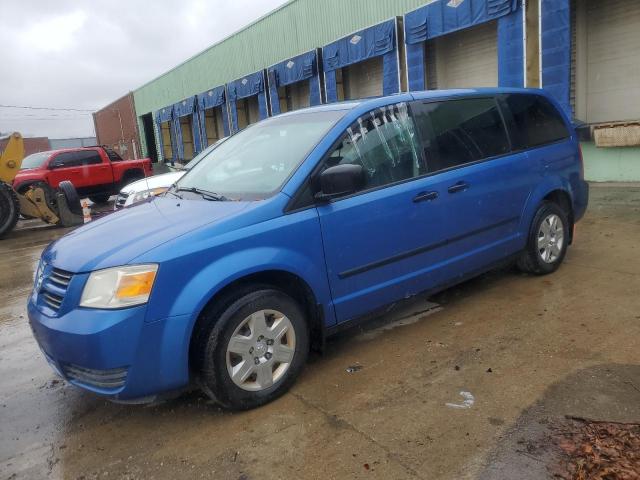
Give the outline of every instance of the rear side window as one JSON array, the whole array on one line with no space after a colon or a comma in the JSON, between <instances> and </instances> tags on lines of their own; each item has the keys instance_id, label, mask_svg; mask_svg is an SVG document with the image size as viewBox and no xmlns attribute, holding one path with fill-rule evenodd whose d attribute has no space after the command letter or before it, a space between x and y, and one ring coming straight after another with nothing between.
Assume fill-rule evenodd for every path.
<instances>
[{"instance_id":1,"label":"rear side window","mask_svg":"<svg viewBox=\"0 0 640 480\"><path fill-rule=\"evenodd\" d=\"M412 105L412 110L422 138L422 145L429 172L434 172L501 155L510 152L510 146L502 118L496 102L494 98L469 98L465 99L436 102L417 102Z\"/></svg>"},{"instance_id":2,"label":"rear side window","mask_svg":"<svg viewBox=\"0 0 640 480\"><path fill-rule=\"evenodd\" d=\"M545 97L537 95L513 94L503 96L506 106L510 110L513 120L513 150L519 150L536 147L555 142L568 138L570 134L560 114L554 106Z\"/></svg>"},{"instance_id":3,"label":"rear side window","mask_svg":"<svg viewBox=\"0 0 640 480\"><path fill-rule=\"evenodd\" d=\"M81 166L82 164L81 160L78 157L77 152L64 152L66 153L61 153L55 156L53 160L51 161L50 166L56 168L60 168Z\"/></svg>"},{"instance_id":4,"label":"rear side window","mask_svg":"<svg viewBox=\"0 0 640 480\"><path fill-rule=\"evenodd\" d=\"M76 152L76 157L79 164L84 165L89 165L98 164L102 163L102 158L98 152L94 150L88 150Z\"/></svg>"},{"instance_id":5,"label":"rear side window","mask_svg":"<svg viewBox=\"0 0 640 480\"><path fill-rule=\"evenodd\" d=\"M123 160L121 156L111 148L104 148L105 151L108 157L112 162L121 161Z\"/></svg>"}]
</instances>

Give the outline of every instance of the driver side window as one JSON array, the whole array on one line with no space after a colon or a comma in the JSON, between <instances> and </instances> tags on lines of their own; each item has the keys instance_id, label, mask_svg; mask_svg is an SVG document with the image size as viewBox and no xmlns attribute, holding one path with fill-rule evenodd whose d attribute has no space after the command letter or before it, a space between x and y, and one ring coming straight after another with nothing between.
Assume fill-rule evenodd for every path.
<instances>
[{"instance_id":1,"label":"driver side window","mask_svg":"<svg viewBox=\"0 0 640 480\"><path fill-rule=\"evenodd\" d=\"M353 164L362 166L365 172L365 183L363 190L379 187L405 180L425 174L426 170L421 157L416 131L412 118L409 114L407 104L401 104L386 106L372 111L361 117L348 128L338 145L325 161L324 169L337 165Z\"/></svg>"}]
</instances>

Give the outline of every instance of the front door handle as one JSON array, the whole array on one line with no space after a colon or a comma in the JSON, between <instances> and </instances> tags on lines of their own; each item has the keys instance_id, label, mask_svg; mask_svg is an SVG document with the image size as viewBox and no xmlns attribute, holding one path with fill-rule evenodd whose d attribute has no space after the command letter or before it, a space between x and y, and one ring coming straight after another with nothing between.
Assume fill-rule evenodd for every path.
<instances>
[{"instance_id":1,"label":"front door handle","mask_svg":"<svg viewBox=\"0 0 640 480\"><path fill-rule=\"evenodd\" d=\"M432 192L422 192L418 194L413 198L413 202L416 203L424 201L431 201L435 200L438 196L438 192L434 191L430 191Z\"/></svg>"},{"instance_id":2,"label":"front door handle","mask_svg":"<svg viewBox=\"0 0 640 480\"><path fill-rule=\"evenodd\" d=\"M467 190L469 188L469 184L463 181L460 181L453 185L448 188L448 192L452 194L455 193Z\"/></svg>"}]
</instances>

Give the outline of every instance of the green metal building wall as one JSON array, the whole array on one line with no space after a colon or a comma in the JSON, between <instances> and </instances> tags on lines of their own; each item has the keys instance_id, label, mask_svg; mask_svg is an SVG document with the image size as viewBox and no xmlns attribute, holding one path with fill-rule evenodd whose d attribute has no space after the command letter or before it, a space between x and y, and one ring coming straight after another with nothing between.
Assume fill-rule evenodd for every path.
<instances>
[{"instance_id":1,"label":"green metal building wall","mask_svg":"<svg viewBox=\"0 0 640 480\"><path fill-rule=\"evenodd\" d=\"M188 97L262 69L293 56L327 44L354 31L406 13L433 0L292 0L243 29L139 88L133 92L141 132L140 116L172 104ZM144 135L140 136L141 145L145 153Z\"/></svg>"}]
</instances>

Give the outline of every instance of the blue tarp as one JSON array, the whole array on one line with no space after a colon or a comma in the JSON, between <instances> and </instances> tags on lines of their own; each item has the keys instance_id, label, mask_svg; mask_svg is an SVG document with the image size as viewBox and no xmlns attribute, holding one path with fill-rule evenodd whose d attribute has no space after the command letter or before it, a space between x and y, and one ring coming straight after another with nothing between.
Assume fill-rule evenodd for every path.
<instances>
[{"instance_id":1,"label":"blue tarp","mask_svg":"<svg viewBox=\"0 0 640 480\"><path fill-rule=\"evenodd\" d=\"M541 32L542 30L541 44L542 88L549 92L560 104L567 114L572 117L570 101L571 38L570 11L570 0L542 0Z\"/></svg>"},{"instance_id":2,"label":"blue tarp","mask_svg":"<svg viewBox=\"0 0 640 480\"><path fill-rule=\"evenodd\" d=\"M280 113L280 106L278 100L278 87L284 86L303 81L309 81L309 104L312 106L321 104L320 79L318 65L317 49L313 51L288 59L268 68L269 91L271 99L271 113L274 115Z\"/></svg>"},{"instance_id":3,"label":"blue tarp","mask_svg":"<svg viewBox=\"0 0 640 480\"><path fill-rule=\"evenodd\" d=\"M389 20L342 38L323 47L323 64L325 75L325 86L328 103L337 101L336 69L355 64L374 57L383 56L383 95L386 95L399 92L400 88L396 38L396 20Z\"/></svg>"},{"instance_id":4,"label":"blue tarp","mask_svg":"<svg viewBox=\"0 0 640 480\"><path fill-rule=\"evenodd\" d=\"M516 88L524 86L524 49L523 26L523 9L521 8L510 15L502 17L498 22L498 85L504 87L512 87Z\"/></svg>"},{"instance_id":5,"label":"blue tarp","mask_svg":"<svg viewBox=\"0 0 640 480\"><path fill-rule=\"evenodd\" d=\"M192 96L174 104L173 109L174 113L174 117L180 117L192 114L194 109L196 96Z\"/></svg>"},{"instance_id":6,"label":"blue tarp","mask_svg":"<svg viewBox=\"0 0 640 480\"><path fill-rule=\"evenodd\" d=\"M405 44L416 44L449 33L476 25L505 16L517 10L517 0L441 0L424 6L405 15Z\"/></svg>"},{"instance_id":7,"label":"blue tarp","mask_svg":"<svg viewBox=\"0 0 640 480\"><path fill-rule=\"evenodd\" d=\"M323 64L325 73L340 68L391 52L395 49L395 20L390 20L342 38L323 47Z\"/></svg>"},{"instance_id":8,"label":"blue tarp","mask_svg":"<svg viewBox=\"0 0 640 480\"><path fill-rule=\"evenodd\" d=\"M514 86L517 81L518 71L522 72L522 25L516 26L518 16L522 23L520 0L439 0L408 13L404 16L405 41L406 45L409 91L422 90L426 88L425 75L425 50L423 42L427 40L493 20L499 19L498 28L499 84L503 87L502 78ZM520 38L516 35L518 27L520 32ZM520 15L512 15L519 11Z\"/></svg>"},{"instance_id":9,"label":"blue tarp","mask_svg":"<svg viewBox=\"0 0 640 480\"><path fill-rule=\"evenodd\" d=\"M163 123L169 121L173 118L173 106L168 106L157 111L156 114L156 121L160 123Z\"/></svg>"},{"instance_id":10,"label":"blue tarp","mask_svg":"<svg viewBox=\"0 0 640 480\"><path fill-rule=\"evenodd\" d=\"M202 150L208 146L208 141L206 133L205 114L206 109L221 107L224 135L226 136L230 135L230 130L229 121L226 103L226 90L225 86L220 86L197 95L196 105L197 109L197 117L201 135L199 135L200 139L198 151Z\"/></svg>"},{"instance_id":11,"label":"blue tarp","mask_svg":"<svg viewBox=\"0 0 640 480\"><path fill-rule=\"evenodd\" d=\"M230 121L232 133L238 131L237 107L236 100L254 96L258 96L259 114L259 118L263 119L268 117L268 110L267 97L265 89L265 73L263 69L261 71L251 74L234 81L227 84L227 98L229 105Z\"/></svg>"},{"instance_id":12,"label":"blue tarp","mask_svg":"<svg viewBox=\"0 0 640 480\"><path fill-rule=\"evenodd\" d=\"M156 112L156 120L158 132L161 155L164 160L171 160L176 158L177 146L175 127L173 116L173 106L169 106L161 109ZM164 141L162 137L162 130L161 125L166 122L170 122L169 134L172 151L172 159L164 158Z\"/></svg>"},{"instance_id":13,"label":"blue tarp","mask_svg":"<svg viewBox=\"0 0 640 480\"><path fill-rule=\"evenodd\" d=\"M182 133L182 129L180 126L180 118L185 116L192 115L192 123L191 121L194 154L199 152L201 150L200 139L200 130L196 115L193 115L196 105L196 97L195 95L174 104L173 109L174 115L174 127L176 134L176 143L178 147L177 156L175 153L173 157L184 161L184 147Z\"/></svg>"}]
</instances>

